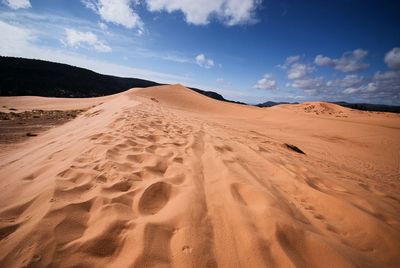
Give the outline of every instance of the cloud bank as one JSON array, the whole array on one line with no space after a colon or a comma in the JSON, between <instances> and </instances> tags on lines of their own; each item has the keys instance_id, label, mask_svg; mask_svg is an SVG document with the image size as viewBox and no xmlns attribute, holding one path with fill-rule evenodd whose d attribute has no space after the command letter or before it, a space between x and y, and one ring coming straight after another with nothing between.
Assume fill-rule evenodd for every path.
<instances>
[{"instance_id":1,"label":"cloud bank","mask_svg":"<svg viewBox=\"0 0 400 268\"><path fill-rule=\"evenodd\" d=\"M7 5L10 8L15 10L19 9L23 9L30 8L31 6L31 4L29 0L2 0L3 4Z\"/></svg>"},{"instance_id":2,"label":"cloud bank","mask_svg":"<svg viewBox=\"0 0 400 268\"><path fill-rule=\"evenodd\" d=\"M226 25L230 26L253 23L257 21L255 17L255 12L261 4L262 0L199 0L195 1L187 0L144 0L141 2L138 0L81 0L85 7L89 8L96 13L106 22L117 24L130 29L137 28L141 34L144 28L144 25L136 9L136 7L142 2L150 12L182 12L187 23L197 25L204 25L210 23L211 19L215 18ZM26 0L17 0L20 1L28 1Z\"/></svg>"},{"instance_id":3,"label":"cloud bank","mask_svg":"<svg viewBox=\"0 0 400 268\"><path fill-rule=\"evenodd\" d=\"M267 74L265 74L261 79L257 81L256 85L254 85L254 88L259 89L276 89L277 83L277 82L271 75Z\"/></svg>"},{"instance_id":4,"label":"cloud bank","mask_svg":"<svg viewBox=\"0 0 400 268\"><path fill-rule=\"evenodd\" d=\"M396 69L400 68L400 48L396 48L398 47L394 48L388 52L387 52L385 56L384 61L387 65L389 68Z\"/></svg>"},{"instance_id":5,"label":"cloud bank","mask_svg":"<svg viewBox=\"0 0 400 268\"><path fill-rule=\"evenodd\" d=\"M255 22L255 11L262 1L258 0L199 0L195 1L187 0L146 0L147 6L150 11L165 11L170 13L178 10L184 14L186 22L196 25L204 25L209 23L212 16L214 16L225 24L230 26L234 25L251 23Z\"/></svg>"},{"instance_id":6,"label":"cloud bank","mask_svg":"<svg viewBox=\"0 0 400 268\"><path fill-rule=\"evenodd\" d=\"M322 55L317 55L314 61L316 65L323 66L328 66L332 67L337 70L343 72L355 72L363 70L369 67L369 65L363 62L364 58L367 56L368 52L362 49L357 49L350 52L346 52L339 58L335 59Z\"/></svg>"},{"instance_id":7,"label":"cloud bank","mask_svg":"<svg viewBox=\"0 0 400 268\"><path fill-rule=\"evenodd\" d=\"M64 63L89 69L99 73L127 77L138 77L163 83L188 83L188 78L181 75L169 74L146 69L137 68L96 59L89 57L85 54L81 54L64 49L59 49L38 45L37 42L39 39L36 32L32 29L28 29L13 25L0 20L0 31L2 34L2 42L0 42L0 55L7 56L20 57L45 60ZM71 39L72 45L75 42L82 41L80 37L76 39Z\"/></svg>"},{"instance_id":8,"label":"cloud bank","mask_svg":"<svg viewBox=\"0 0 400 268\"><path fill-rule=\"evenodd\" d=\"M136 1L124 0L80 0L84 5L99 15L103 21L123 26L129 29L136 28L138 29L141 34L143 30L143 23L140 17L134 10L131 6L137 5L140 2Z\"/></svg>"},{"instance_id":9,"label":"cloud bank","mask_svg":"<svg viewBox=\"0 0 400 268\"><path fill-rule=\"evenodd\" d=\"M65 31L66 36L65 40L62 40L63 44L67 45L68 46L76 48L78 47L93 48L95 51L100 52L110 52L112 51L111 47L107 45L104 41L99 40L97 36L94 33L90 32L84 32L69 28L68 27Z\"/></svg>"}]
</instances>

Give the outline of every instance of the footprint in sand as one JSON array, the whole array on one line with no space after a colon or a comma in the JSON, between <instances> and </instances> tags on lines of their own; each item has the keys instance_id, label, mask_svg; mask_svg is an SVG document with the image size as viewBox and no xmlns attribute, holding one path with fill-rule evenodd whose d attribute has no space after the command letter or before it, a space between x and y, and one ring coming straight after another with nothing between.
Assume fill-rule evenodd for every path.
<instances>
[{"instance_id":1,"label":"footprint in sand","mask_svg":"<svg viewBox=\"0 0 400 268\"><path fill-rule=\"evenodd\" d=\"M155 214L161 210L166 204L169 201L171 192L171 185L161 181L153 184L146 188L143 193L139 201L139 210L142 214L147 215L151 215Z\"/></svg>"}]
</instances>

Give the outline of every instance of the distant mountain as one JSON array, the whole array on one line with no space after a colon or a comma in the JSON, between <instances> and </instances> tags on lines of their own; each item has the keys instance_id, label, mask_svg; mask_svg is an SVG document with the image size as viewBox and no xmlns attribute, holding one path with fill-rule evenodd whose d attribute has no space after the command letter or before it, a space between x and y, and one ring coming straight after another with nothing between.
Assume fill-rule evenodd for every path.
<instances>
[{"instance_id":1,"label":"distant mountain","mask_svg":"<svg viewBox=\"0 0 400 268\"><path fill-rule=\"evenodd\" d=\"M400 106L395 106L378 104L358 103L349 103L341 101L342 102L329 102L331 103L339 105L343 107L360 110L368 111L387 112L400 113ZM268 102L261 103L256 105L256 106L261 107L271 107L282 104L299 104L296 102L291 103L289 102L280 102L266 101Z\"/></svg>"},{"instance_id":2,"label":"distant mountain","mask_svg":"<svg viewBox=\"0 0 400 268\"><path fill-rule=\"evenodd\" d=\"M291 103L289 102L280 102L266 101L268 102L261 103L256 105L256 106L261 107L271 107L282 104L299 104L296 102Z\"/></svg>"},{"instance_id":3,"label":"distant mountain","mask_svg":"<svg viewBox=\"0 0 400 268\"><path fill-rule=\"evenodd\" d=\"M391 112L396 113L400 113L400 106L395 106L379 104L359 103L349 103L341 101L342 102L332 102L332 103L345 107L353 109L368 111Z\"/></svg>"},{"instance_id":4,"label":"distant mountain","mask_svg":"<svg viewBox=\"0 0 400 268\"><path fill-rule=\"evenodd\" d=\"M214 99L223 101L227 101L223 96L215 92L211 91L206 91L195 88L190 88L189 86L189 89Z\"/></svg>"},{"instance_id":5,"label":"distant mountain","mask_svg":"<svg viewBox=\"0 0 400 268\"><path fill-rule=\"evenodd\" d=\"M244 105L249 105L247 104L242 102L229 100L225 99L222 95L212 91L206 91L195 88L188 87L190 89L197 92L201 94L217 100L233 103Z\"/></svg>"},{"instance_id":6,"label":"distant mountain","mask_svg":"<svg viewBox=\"0 0 400 268\"><path fill-rule=\"evenodd\" d=\"M160 85L160 83L136 78L125 78L100 74L90 70L65 64L51 62L40 60L0 56L0 96L20 96L27 95L51 97L95 97L114 94L133 88L139 87L143 88ZM214 99L222 101L233 102L225 99L223 96L215 92L202 90L194 88L189 88L199 93Z\"/></svg>"}]
</instances>

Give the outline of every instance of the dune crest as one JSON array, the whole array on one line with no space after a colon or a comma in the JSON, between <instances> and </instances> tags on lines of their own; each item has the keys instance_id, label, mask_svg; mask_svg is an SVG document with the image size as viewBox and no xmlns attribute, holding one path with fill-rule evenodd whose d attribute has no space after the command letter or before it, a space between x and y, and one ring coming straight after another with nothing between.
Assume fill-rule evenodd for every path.
<instances>
[{"instance_id":1,"label":"dune crest","mask_svg":"<svg viewBox=\"0 0 400 268\"><path fill-rule=\"evenodd\" d=\"M297 108L280 107L268 109L225 103L210 99L178 85L133 90L100 99L88 99L87 103L95 106L71 121L34 138L6 154L0 154L0 267L74 267L352 267L395 267L400 265L400 187L399 183L400 117L381 114L361 114L345 109L350 118L327 118L298 112ZM306 104L302 109L312 106L330 111L337 109L319 104ZM52 99L40 99L43 105L53 106ZM287 144L295 146L305 154L290 149ZM80 105L85 105L85 100L80 100Z\"/></svg>"}]
</instances>

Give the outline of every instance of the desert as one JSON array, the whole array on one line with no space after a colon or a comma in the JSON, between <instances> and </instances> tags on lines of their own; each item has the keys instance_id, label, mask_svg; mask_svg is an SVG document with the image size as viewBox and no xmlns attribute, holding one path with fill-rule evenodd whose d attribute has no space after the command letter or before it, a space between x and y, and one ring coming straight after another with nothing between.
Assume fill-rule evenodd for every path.
<instances>
[{"instance_id":1,"label":"desert","mask_svg":"<svg viewBox=\"0 0 400 268\"><path fill-rule=\"evenodd\" d=\"M0 106L14 107L19 110L42 109L87 109L69 122L53 127L11 147L4 143L0 156L0 204L0 263L2 267L264 267L394 267L400 264L400 192L399 185L400 117L395 114L357 111L325 103L310 103L263 108L227 103L211 99L179 85L133 89L107 97L64 100L61 105L58 99L29 97L0 98Z\"/></svg>"},{"instance_id":2,"label":"desert","mask_svg":"<svg viewBox=\"0 0 400 268\"><path fill-rule=\"evenodd\" d=\"M0 268L370 268L400 268L400 1L335 0L331 1L255 0L0 0Z\"/></svg>"}]
</instances>

